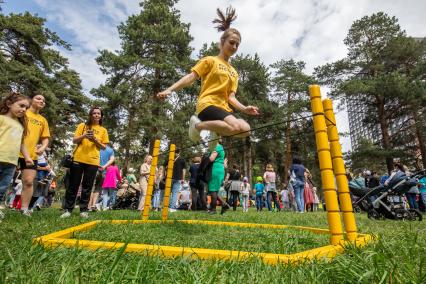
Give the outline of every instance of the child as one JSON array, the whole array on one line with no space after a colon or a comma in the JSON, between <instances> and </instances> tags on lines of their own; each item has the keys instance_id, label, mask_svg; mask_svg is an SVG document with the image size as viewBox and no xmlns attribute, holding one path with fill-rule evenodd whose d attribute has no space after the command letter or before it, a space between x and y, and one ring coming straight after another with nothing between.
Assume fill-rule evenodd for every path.
<instances>
[{"instance_id":1,"label":"child","mask_svg":"<svg viewBox=\"0 0 426 284\"><path fill-rule=\"evenodd\" d=\"M319 198L317 192L317 188L315 187L313 187L313 211L317 211L318 210L319 202Z\"/></svg>"},{"instance_id":2,"label":"child","mask_svg":"<svg viewBox=\"0 0 426 284\"><path fill-rule=\"evenodd\" d=\"M257 182L255 185L256 203L256 207L257 211L262 211L263 205L263 197L264 191L263 178L259 176L256 178Z\"/></svg>"},{"instance_id":3,"label":"child","mask_svg":"<svg viewBox=\"0 0 426 284\"><path fill-rule=\"evenodd\" d=\"M214 151L218 141L218 135L223 136L227 136L234 135L240 137L246 137L250 135L250 125L242 119L238 119L232 112L231 105L236 109L244 113L251 115L259 115L258 108L254 106L245 106L238 101L236 97L238 82L238 74L229 62L230 57L235 54L241 41L241 36L238 30L229 27L236 17L235 10L230 7L226 11L226 16L218 8L218 13L219 19L215 19L213 23L218 23L217 29L224 32L221 37L219 45L220 51L217 56L207 56L198 61L196 65L191 69L191 73L187 74L178 81L164 91L158 93L157 97L162 100L170 96L173 92L191 85L198 79L201 78L201 90L197 101L196 114L191 117L189 123L189 138L194 142L200 141L200 130L210 130L210 136L209 147L210 151Z\"/></svg>"},{"instance_id":4,"label":"child","mask_svg":"<svg viewBox=\"0 0 426 284\"><path fill-rule=\"evenodd\" d=\"M23 154L26 165L33 165L33 161L30 157L26 148L22 141L26 134L26 120L25 111L30 107L29 98L18 93L11 93L0 102L0 200L3 200L4 195L13 178L20 152ZM0 210L0 220L4 219L4 213Z\"/></svg>"},{"instance_id":5,"label":"child","mask_svg":"<svg viewBox=\"0 0 426 284\"><path fill-rule=\"evenodd\" d=\"M192 197L189 185L186 181L182 185L182 189L179 196L179 204L178 208L184 210L191 210Z\"/></svg>"},{"instance_id":6,"label":"child","mask_svg":"<svg viewBox=\"0 0 426 284\"><path fill-rule=\"evenodd\" d=\"M39 156L37 162L38 168L44 168L42 169L37 169L37 182L41 184L45 184L47 183L47 179L46 178L49 173L50 172L44 169L45 168L48 166L47 159L46 151L45 151L40 155ZM38 147L40 147L43 145L39 144Z\"/></svg>"},{"instance_id":7,"label":"child","mask_svg":"<svg viewBox=\"0 0 426 284\"><path fill-rule=\"evenodd\" d=\"M290 209L289 194L289 193L288 189L284 187L282 191L281 192L281 200L283 204L283 209Z\"/></svg>"},{"instance_id":8,"label":"child","mask_svg":"<svg viewBox=\"0 0 426 284\"><path fill-rule=\"evenodd\" d=\"M102 202L103 209L104 211L109 209L109 205L111 207L115 204L115 200L117 195L117 181L121 182L122 179L119 171L118 166L115 165L115 161L109 166L108 166L106 171L105 178L102 185L102 196L103 204Z\"/></svg>"},{"instance_id":9,"label":"child","mask_svg":"<svg viewBox=\"0 0 426 284\"><path fill-rule=\"evenodd\" d=\"M243 212L248 212L249 204L250 186L250 185L248 182L248 178L246 177L243 178L243 182L241 185L241 190L242 198Z\"/></svg>"},{"instance_id":10,"label":"child","mask_svg":"<svg viewBox=\"0 0 426 284\"><path fill-rule=\"evenodd\" d=\"M11 206L12 210L20 210L21 206L21 200L22 186L22 182L21 180L17 180L16 182L16 186L14 188L15 194L12 205Z\"/></svg>"}]
</instances>

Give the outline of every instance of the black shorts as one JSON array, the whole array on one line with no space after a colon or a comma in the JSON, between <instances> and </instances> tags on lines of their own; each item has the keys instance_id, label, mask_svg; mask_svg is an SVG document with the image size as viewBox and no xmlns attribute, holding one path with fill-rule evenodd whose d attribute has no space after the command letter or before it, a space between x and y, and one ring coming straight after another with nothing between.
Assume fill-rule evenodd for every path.
<instances>
[{"instance_id":1,"label":"black shorts","mask_svg":"<svg viewBox=\"0 0 426 284\"><path fill-rule=\"evenodd\" d=\"M198 118L202 121L208 121L219 120L223 121L226 117L233 114L221 108L216 106L211 105L207 107L198 114Z\"/></svg>"},{"instance_id":2,"label":"black shorts","mask_svg":"<svg viewBox=\"0 0 426 284\"><path fill-rule=\"evenodd\" d=\"M22 170L29 169L33 170L37 170L37 166L38 162L37 160L33 160L34 165L32 166L27 166L25 160L25 159L20 157L18 160L18 164L20 169Z\"/></svg>"}]
</instances>

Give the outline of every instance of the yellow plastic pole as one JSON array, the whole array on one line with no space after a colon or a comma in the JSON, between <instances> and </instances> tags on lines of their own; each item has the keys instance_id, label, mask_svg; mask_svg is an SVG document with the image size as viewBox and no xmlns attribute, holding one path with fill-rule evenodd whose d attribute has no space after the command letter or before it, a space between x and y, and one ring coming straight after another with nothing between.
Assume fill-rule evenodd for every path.
<instances>
[{"instance_id":1,"label":"yellow plastic pole","mask_svg":"<svg viewBox=\"0 0 426 284\"><path fill-rule=\"evenodd\" d=\"M343 220L348 240L354 242L357 237L357 228L351 200L347 177L342 154L336 122L332 101L326 98L323 102L324 113L325 113L328 136L330 144L331 154L333 165L334 174L336 178L341 211L343 212Z\"/></svg>"},{"instance_id":2,"label":"yellow plastic pole","mask_svg":"<svg viewBox=\"0 0 426 284\"><path fill-rule=\"evenodd\" d=\"M330 150L327 133L323 107L321 99L320 89L318 85L310 85L309 88L315 135L320 168L322 185L323 189L327 212L327 217L331 236L330 241L332 245L338 245L343 239L343 233L339 207L334 179Z\"/></svg>"},{"instance_id":3,"label":"yellow plastic pole","mask_svg":"<svg viewBox=\"0 0 426 284\"><path fill-rule=\"evenodd\" d=\"M160 144L160 140L155 140L152 157L153 156L151 163L150 171L150 175L148 181L148 186L146 194L145 202L143 211L142 212L142 220L148 220L149 218L149 214L151 206L152 195L155 181L155 177L157 168L159 150Z\"/></svg>"},{"instance_id":4,"label":"yellow plastic pole","mask_svg":"<svg viewBox=\"0 0 426 284\"><path fill-rule=\"evenodd\" d=\"M171 186L173 170L175 154L175 144L171 144L169 153L169 157L167 169L167 175L163 202L162 215L162 220L165 221L168 219L169 206L169 202L171 190Z\"/></svg>"}]
</instances>

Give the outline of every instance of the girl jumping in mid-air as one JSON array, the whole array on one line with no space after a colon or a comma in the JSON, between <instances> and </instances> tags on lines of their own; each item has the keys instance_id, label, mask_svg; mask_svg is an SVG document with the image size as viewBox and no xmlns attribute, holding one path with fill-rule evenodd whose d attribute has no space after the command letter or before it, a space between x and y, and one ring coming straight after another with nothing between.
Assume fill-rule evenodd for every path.
<instances>
[{"instance_id":1,"label":"girl jumping in mid-air","mask_svg":"<svg viewBox=\"0 0 426 284\"><path fill-rule=\"evenodd\" d=\"M158 99L164 99L170 95L174 91L181 89L190 85L196 80L201 77L201 90L197 101L196 110L196 114L191 117L189 123L189 137L194 142L200 141L200 130L210 130L211 133L210 138L209 148L213 151L216 147L218 135L225 136L234 135L238 137L245 137L250 135L250 126L245 120L237 118L232 114L232 110L229 105L242 112L251 115L259 115L258 108L254 106L245 106L238 101L235 96L238 85L238 74L229 62L230 57L237 52L241 40L241 36L238 30L230 27L231 23L236 19L235 10L228 6L225 16L219 8L217 11L219 18L212 22L218 24L217 31L223 31L219 44L220 52L217 56L208 56L203 58L191 69L191 73L186 75L167 89L157 94Z\"/></svg>"}]
</instances>

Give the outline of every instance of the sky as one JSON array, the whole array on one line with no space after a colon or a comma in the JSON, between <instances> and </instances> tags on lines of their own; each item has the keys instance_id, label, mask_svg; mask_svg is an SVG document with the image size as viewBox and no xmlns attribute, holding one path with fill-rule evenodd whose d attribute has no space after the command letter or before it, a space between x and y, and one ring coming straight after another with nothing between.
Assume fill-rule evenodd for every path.
<instances>
[{"instance_id":1,"label":"sky","mask_svg":"<svg viewBox=\"0 0 426 284\"><path fill-rule=\"evenodd\" d=\"M181 22L191 23L190 32L194 39L191 44L194 59L203 44L219 40L220 35L211 22L216 16L216 7L224 9L230 4L236 9L238 17L233 26L241 32L243 38L238 52L251 55L258 53L264 64L269 65L282 59L286 60L293 59L306 62L306 72L310 75L315 67L338 60L346 56L347 49L343 42L352 23L356 20L368 15L381 11L397 18L402 29L406 30L407 34L414 37L426 37L426 18L423 13L426 9L426 0L361 0L355 1L341 0L182 0L175 5L181 14ZM4 0L3 13L22 13L26 11L37 14L47 20L46 26L72 45L72 51L61 50L62 54L69 59L71 68L80 73L85 94L89 94L90 89L97 87L107 79L100 71L95 61L99 50L106 49L113 51L120 49L120 41L117 29L118 24L126 21L127 17L140 12L139 0ZM346 110L342 110L337 113L337 126L340 132L348 132L349 128ZM341 137L342 151L351 150L349 137ZM322 88L323 96L327 96L327 89Z\"/></svg>"}]
</instances>

